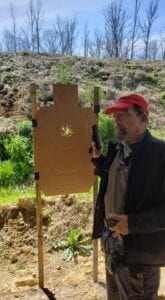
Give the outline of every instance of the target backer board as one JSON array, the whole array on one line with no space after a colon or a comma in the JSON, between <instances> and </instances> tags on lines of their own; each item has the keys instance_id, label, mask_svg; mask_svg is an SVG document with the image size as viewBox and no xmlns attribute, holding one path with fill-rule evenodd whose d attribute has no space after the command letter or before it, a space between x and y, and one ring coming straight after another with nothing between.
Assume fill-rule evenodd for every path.
<instances>
[{"instance_id":1,"label":"target backer board","mask_svg":"<svg viewBox=\"0 0 165 300\"><path fill-rule=\"evenodd\" d=\"M58 84L53 84L53 97L54 105L51 107L42 107L38 109L33 117L35 119L36 125L34 128L34 145L35 171L38 175L38 183L46 196L53 195L66 194L82 192L87 192L94 183L95 179L91 158L89 154L89 147L91 143L92 129L92 125L97 123L97 117L91 108L81 107L78 104L78 92L77 85L73 84L66 85Z\"/></svg>"}]
</instances>

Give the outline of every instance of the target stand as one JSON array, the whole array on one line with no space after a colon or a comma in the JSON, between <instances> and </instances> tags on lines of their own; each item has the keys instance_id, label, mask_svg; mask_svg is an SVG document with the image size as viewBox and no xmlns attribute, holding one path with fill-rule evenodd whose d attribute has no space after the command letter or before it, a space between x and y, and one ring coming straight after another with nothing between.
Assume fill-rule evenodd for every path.
<instances>
[{"instance_id":1,"label":"target stand","mask_svg":"<svg viewBox=\"0 0 165 300\"><path fill-rule=\"evenodd\" d=\"M36 86L33 82L30 87L30 91L32 104L32 118L33 132L35 176L36 184L36 203L37 225L38 247L38 283L40 288L44 288L44 274L43 251L42 211L41 190L46 196L88 192L93 184L94 188L94 207L97 194L97 179L94 173L93 167L90 160L89 151L89 145L91 144L92 126L98 123L98 116L91 108L78 106L78 87L74 84L62 85L64 84L53 84L53 107L46 106L37 108L36 90ZM97 241L93 241L93 281L97 282L97 265L98 261L97 256ZM96 111L98 111L99 88L95 88L94 94Z\"/></svg>"}]
</instances>

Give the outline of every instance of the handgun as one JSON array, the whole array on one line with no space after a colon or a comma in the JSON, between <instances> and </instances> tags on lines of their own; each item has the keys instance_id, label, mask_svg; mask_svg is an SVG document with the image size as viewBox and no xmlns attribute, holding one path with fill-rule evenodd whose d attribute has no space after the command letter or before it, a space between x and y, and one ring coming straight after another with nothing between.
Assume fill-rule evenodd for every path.
<instances>
[{"instance_id":1,"label":"handgun","mask_svg":"<svg viewBox=\"0 0 165 300\"><path fill-rule=\"evenodd\" d=\"M92 141L95 142L95 143L97 150L101 150L102 146L102 143L98 128L98 127L95 123L92 127ZM92 153L92 147L90 147L89 150L90 153Z\"/></svg>"},{"instance_id":2,"label":"handgun","mask_svg":"<svg viewBox=\"0 0 165 300\"><path fill-rule=\"evenodd\" d=\"M108 218L104 220L105 224L108 228L110 227L114 227L118 222L118 221L111 218Z\"/></svg>"}]
</instances>

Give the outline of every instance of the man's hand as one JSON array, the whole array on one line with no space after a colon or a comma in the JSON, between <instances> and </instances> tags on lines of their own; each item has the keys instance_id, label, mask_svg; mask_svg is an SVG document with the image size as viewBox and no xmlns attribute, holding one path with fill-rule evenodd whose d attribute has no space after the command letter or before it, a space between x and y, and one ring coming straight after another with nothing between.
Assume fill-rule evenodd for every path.
<instances>
[{"instance_id":1,"label":"man's hand","mask_svg":"<svg viewBox=\"0 0 165 300\"><path fill-rule=\"evenodd\" d=\"M128 217L129 216L125 215L109 214L109 218L112 219L116 220L117 222L118 223L114 226L109 229L113 232L112 235L114 237L116 237L120 235L125 235L129 234L128 223Z\"/></svg>"},{"instance_id":2,"label":"man's hand","mask_svg":"<svg viewBox=\"0 0 165 300\"><path fill-rule=\"evenodd\" d=\"M91 151L92 155L93 158L98 158L101 154L101 150L98 150L96 147L96 146L95 142L93 142L91 143L92 153Z\"/></svg>"}]
</instances>

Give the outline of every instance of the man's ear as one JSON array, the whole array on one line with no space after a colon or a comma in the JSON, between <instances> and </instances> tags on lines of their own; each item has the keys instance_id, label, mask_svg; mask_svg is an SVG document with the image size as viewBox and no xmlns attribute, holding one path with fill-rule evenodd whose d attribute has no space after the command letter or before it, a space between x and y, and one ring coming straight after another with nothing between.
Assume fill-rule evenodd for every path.
<instances>
[{"instance_id":1,"label":"man's ear","mask_svg":"<svg viewBox=\"0 0 165 300\"><path fill-rule=\"evenodd\" d=\"M148 125L148 115L145 111L141 116L141 119L142 121L147 123Z\"/></svg>"}]
</instances>

